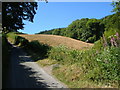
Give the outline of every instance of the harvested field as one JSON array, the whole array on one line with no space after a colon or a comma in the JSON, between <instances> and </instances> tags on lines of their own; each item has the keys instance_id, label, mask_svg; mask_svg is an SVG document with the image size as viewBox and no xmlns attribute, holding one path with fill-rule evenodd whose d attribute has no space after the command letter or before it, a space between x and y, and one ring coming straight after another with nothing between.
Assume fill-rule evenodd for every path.
<instances>
[{"instance_id":1,"label":"harvested field","mask_svg":"<svg viewBox=\"0 0 120 90\"><path fill-rule=\"evenodd\" d=\"M93 44L83 42L83 41L76 40L71 38L62 36L54 35L49 35L41 34L33 35L22 34L18 35L21 36L29 40L30 41L37 40L41 43L46 44L50 46L54 46L63 45L73 49L81 49L88 48L93 46Z\"/></svg>"}]
</instances>

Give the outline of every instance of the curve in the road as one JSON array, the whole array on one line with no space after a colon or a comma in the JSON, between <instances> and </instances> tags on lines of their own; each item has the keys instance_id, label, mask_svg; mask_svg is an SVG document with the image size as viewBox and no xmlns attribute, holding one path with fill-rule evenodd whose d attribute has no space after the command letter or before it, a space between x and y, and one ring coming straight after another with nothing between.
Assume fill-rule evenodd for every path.
<instances>
[{"instance_id":1,"label":"curve in the road","mask_svg":"<svg viewBox=\"0 0 120 90\"><path fill-rule=\"evenodd\" d=\"M66 88L66 86L65 86L58 81L54 78L51 76L46 72L36 63L31 60L30 56L27 56L27 55L21 48L17 47L14 46L12 50L11 59L9 74L9 80L8 78L9 83L8 81L6 89L7 88Z\"/></svg>"}]
</instances>

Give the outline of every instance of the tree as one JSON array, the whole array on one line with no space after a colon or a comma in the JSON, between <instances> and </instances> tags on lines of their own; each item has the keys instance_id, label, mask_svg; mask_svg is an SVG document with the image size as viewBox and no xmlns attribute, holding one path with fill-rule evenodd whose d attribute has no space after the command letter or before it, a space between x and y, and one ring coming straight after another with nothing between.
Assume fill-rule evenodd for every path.
<instances>
[{"instance_id":1,"label":"tree","mask_svg":"<svg viewBox=\"0 0 120 90\"><path fill-rule=\"evenodd\" d=\"M116 26L119 32L120 28L120 0L116 0L118 1L112 3L113 7L114 7L113 12L116 12L115 17L116 21L114 25L115 26Z\"/></svg>"},{"instance_id":2,"label":"tree","mask_svg":"<svg viewBox=\"0 0 120 90\"><path fill-rule=\"evenodd\" d=\"M120 12L120 0L117 1L112 3L113 7L114 7L113 12Z\"/></svg>"},{"instance_id":3,"label":"tree","mask_svg":"<svg viewBox=\"0 0 120 90\"><path fill-rule=\"evenodd\" d=\"M37 6L38 6L36 2L3 2L2 5L2 20L3 18L2 22L2 26L3 28L5 27L7 28L3 30L3 32L7 32L5 33L12 31L16 31L20 29L21 29L25 28L22 26L24 25L23 20L27 20L31 22L33 22L34 16L36 14Z\"/></svg>"}]
</instances>

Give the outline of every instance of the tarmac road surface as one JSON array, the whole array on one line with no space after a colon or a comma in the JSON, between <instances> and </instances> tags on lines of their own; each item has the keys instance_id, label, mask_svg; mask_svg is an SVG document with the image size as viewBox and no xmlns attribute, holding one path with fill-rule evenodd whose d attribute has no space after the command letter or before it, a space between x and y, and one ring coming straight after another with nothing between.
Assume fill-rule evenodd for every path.
<instances>
[{"instance_id":1,"label":"tarmac road surface","mask_svg":"<svg viewBox=\"0 0 120 90\"><path fill-rule=\"evenodd\" d=\"M13 47L11 55L11 62L10 64L8 77L7 88L66 88L66 86L61 83L59 83L61 82L57 80L46 72L39 66L38 65L37 63L32 61L30 57L30 56L27 55L21 48L14 46Z\"/></svg>"}]
</instances>

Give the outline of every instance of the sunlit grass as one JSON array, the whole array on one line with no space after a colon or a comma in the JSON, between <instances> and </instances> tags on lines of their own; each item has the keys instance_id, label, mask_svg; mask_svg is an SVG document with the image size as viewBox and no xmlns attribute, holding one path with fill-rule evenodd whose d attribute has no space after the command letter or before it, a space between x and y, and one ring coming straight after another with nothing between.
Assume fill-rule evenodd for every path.
<instances>
[{"instance_id":1,"label":"sunlit grass","mask_svg":"<svg viewBox=\"0 0 120 90\"><path fill-rule=\"evenodd\" d=\"M44 59L36 61L40 66L45 67L43 66L48 66L58 63L54 60L51 60L47 58L45 59Z\"/></svg>"}]
</instances>

